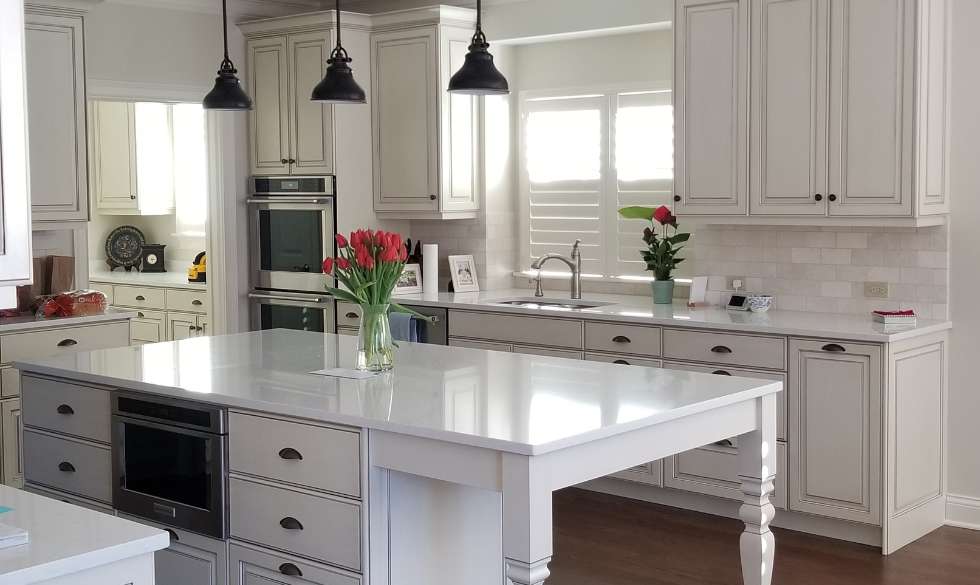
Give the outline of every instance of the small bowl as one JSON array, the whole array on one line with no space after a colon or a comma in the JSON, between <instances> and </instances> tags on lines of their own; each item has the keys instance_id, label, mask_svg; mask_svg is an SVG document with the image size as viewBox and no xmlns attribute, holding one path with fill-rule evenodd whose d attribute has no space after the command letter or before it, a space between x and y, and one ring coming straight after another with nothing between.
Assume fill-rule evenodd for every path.
<instances>
[{"instance_id":1,"label":"small bowl","mask_svg":"<svg viewBox=\"0 0 980 585\"><path fill-rule=\"evenodd\" d=\"M770 295L754 295L749 297L748 304L750 311L754 313L763 313L768 311L772 307L774 298Z\"/></svg>"}]
</instances>

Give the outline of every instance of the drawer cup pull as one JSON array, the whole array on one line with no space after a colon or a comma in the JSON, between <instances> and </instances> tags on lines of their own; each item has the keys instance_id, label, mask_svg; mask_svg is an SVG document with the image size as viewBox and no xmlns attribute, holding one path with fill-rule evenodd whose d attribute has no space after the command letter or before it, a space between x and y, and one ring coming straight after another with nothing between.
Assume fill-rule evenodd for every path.
<instances>
[{"instance_id":1,"label":"drawer cup pull","mask_svg":"<svg viewBox=\"0 0 980 585\"><path fill-rule=\"evenodd\" d=\"M710 352L721 354L731 354L732 350L726 346L719 345L711 348Z\"/></svg>"},{"instance_id":2,"label":"drawer cup pull","mask_svg":"<svg viewBox=\"0 0 980 585\"><path fill-rule=\"evenodd\" d=\"M353 319L358 319L359 317L358 313L352 312L348 312L345 314L346 318Z\"/></svg>"},{"instance_id":3,"label":"drawer cup pull","mask_svg":"<svg viewBox=\"0 0 980 585\"><path fill-rule=\"evenodd\" d=\"M715 375L729 376L733 375L731 373L724 370L716 370L711 373Z\"/></svg>"},{"instance_id":4,"label":"drawer cup pull","mask_svg":"<svg viewBox=\"0 0 980 585\"><path fill-rule=\"evenodd\" d=\"M144 296L142 295L137 295L135 298L136 301L144 301L146 300Z\"/></svg>"},{"instance_id":5,"label":"drawer cup pull","mask_svg":"<svg viewBox=\"0 0 980 585\"><path fill-rule=\"evenodd\" d=\"M302 571L295 565L291 563L284 563L279 566L279 572L287 576L302 577L303 575Z\"/></svg>"},{"instance_id":6,"label":"drawer cup pull","mask_svg":"<svg viewBox=\"0 0 980 585\"><path fill-rule=\"evenodd\" d=\"M140 318L145 318L145 314L142 312L138 312L137 315Z\"/></svg>"},{"instance_id":7,"label":"drawer cup pull","mask_svg":"<svg viewBox=\"0 0 980 585\"><path fill-rule=\"evenodd\" d=\"M64 339L58 342L57 345L59 347L70 347L78 344L76 340L68 338L69 339Z\"/></svg>"},{"instance_id":8,"label":"drawer cup pull","mask_svg":"<svg viewBox=\"0 0 980 585\"><path fill-rule=\"evenodd\" d=\"M620 359L618 359L613 361L614 364L626 365L630 365L630 363L628 361Z\"/></svg>"},{"instance_id":9,"label":"drawer cup pull","mask_svg":"<svg viewBox=\"0 0 980 585\"><path fill-rule=\"evenodd\" d=\"M66 404L62 404L57 407L57 413L64 415L73 415L74 411L72 407Z\"/></svg>"},{"instance_id":10,"label":"drawer cup pull","mask_svg":"<svg viewBox=\"0 0 980 585\"><path fill-rule=\"evenodd\" d=\"M279 523L281 527L287 530L303 530L303 525L296 519L292 517L284 517Z\"/></svg>"},{"instance_id":11,"label":"drawer cup pull","mask_svg":"<svg viewBox=\"0 0 980 585\"><path fill-rule=\"evenodd\" d=\"M191 304L195 306L199 306L203 305L203 302L202 301L198 299L194 299Z\"/></svg>"},{"instance_id":12,"label":"drawer cup pull","mask_svg":"<svg viewBox=\"0 0 980 585\"><path fill-rule=\"evenodd\" d=\"M631 343L631 342L630 338L620 335L616 336L612 338L613 343L627 344Z\"/></svg>"},{"instance_id":13,"label":"drawer cup pull","mask_svg":"<svg viewBox=\"0 0 980 585\"><path fill-rule=\"evenodd\" d=\"M172 543L173 542L179 542L180 539L178 534L173 530L169 528L165 528L165 530L169 535Z\"/></svg>"},{"instance_id":14,"label":"drawer cup pull","mask_svg":"<svg viewBox=\"0 0 980 585\"><path fill-rule=\"evenodd\" d=\"M822 351L834 352L839 353L846 352L846 349L842 346L835 343L830 343L832 344L827 344L822 347Z\"/></svg>"},{"instance_id":15,"label":"drawer cup pull","mask_svg":"<svg viewBox=\"0 0 980 585\"><path fill-rule=\"evenodd\" d=\"M713 444L717 446L725 447L729 447L733 448L734 446L733 442L729 439L724 439L713 443Z\"/></svg>"},{"instance_id":16,"label":"drawer cup pull","mask_svg":"<svg viewBox=\"0 0 980 585\"><path fill-rule=\"evenodd\" d=\"M59 471L71 473L76 471L74 465L66 461L62 461L64 462L59 463L58 467Z\"/></svg>"},{"instance_id":17,"label":"drawer cup pull","mask_svg":"<svg viewBox=\"0 0 980 585\"><path fill-rule=\"evenodd\" d=\"M287 460L302 460L303 458L302 454L295 449L291 448L283 448L278 453L281 458Z\"/></svg>"}]
</instances>

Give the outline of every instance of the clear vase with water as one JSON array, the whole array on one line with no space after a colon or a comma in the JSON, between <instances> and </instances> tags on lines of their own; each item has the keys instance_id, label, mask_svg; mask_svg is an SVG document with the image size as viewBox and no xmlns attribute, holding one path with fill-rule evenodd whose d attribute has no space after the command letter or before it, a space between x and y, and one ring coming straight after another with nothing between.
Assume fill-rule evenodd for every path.
<instances>
[{"instance_id":1,"label":"clear vase with water","mask_svg":"<svg viewBox=\"0 0 980 585\"><path fill-rule=\"evenodd\" d=\"M389 304L381 304L377 305L360 305L361 313L358 337L357 369L375 372L387 371L393 368L394 354L394 342L392 336L388 314L389 310Z\"/></svg>"}]
</instances>

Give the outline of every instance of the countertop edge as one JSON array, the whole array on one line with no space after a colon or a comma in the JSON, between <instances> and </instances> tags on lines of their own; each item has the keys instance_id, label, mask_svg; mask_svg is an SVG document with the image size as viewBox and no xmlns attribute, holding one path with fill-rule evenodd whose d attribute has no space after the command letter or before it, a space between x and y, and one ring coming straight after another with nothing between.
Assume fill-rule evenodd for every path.
<instances>
[{"instance_id":1,"label":"countertop edge","mask_svg":"<svg viewBox=\"0 0 980 585\"><path fill-rule=\"evenodd\" d=\"M156 552L170 546L170 537L166 532L147 526L148 529L158 530L156 534L136 539L122 544L63 558L40 565L25 568L0 576L0 585L28 585L71 575L142 555Z\"/></svg>"},{"instance_id":2,"label":"countertop edge","mask_svg":"<svg viewBox=\"0 0 980 585\"><path fill-rule=\"evenodd\" d=\"M137 317L135 310L110 310L100 315L96 315L36 320L32 319L5 323L0 319L0 335L15 332L43 328L56 328L86 326L92 324L128 320Z\"/></svg>"}]
</instances>

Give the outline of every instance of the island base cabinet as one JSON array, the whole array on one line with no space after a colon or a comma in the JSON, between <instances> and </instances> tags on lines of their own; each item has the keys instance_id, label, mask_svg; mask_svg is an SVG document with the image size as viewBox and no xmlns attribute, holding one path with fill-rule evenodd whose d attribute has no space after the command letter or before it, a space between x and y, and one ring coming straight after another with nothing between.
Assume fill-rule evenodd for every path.
<instances>
[{"instance_id":1,"label":"island base cabinet","mask_svg":"<svg viewBox=\"0 0 980 585\"><path fill-rule=\"evenodd\" d=\"M23 424L21 414L21 401L18 397L0 401L0 435L2 435L2 462L3 484L13 487L22 488L24 482L23 459L22 455L21 440L23 429Z\"/></svg>"},{"instance_id":2,"label":"island base cabinet","mask_svg":"<svg viewBox=\"0 0 980 585\"><path fill-rule=\"evenodd\" d=\"M230 585L360 585L362 580L360 575L325 565L277 553L263 549L233 542L230 547Z\"/></svg>"},{"instance_id":3,"label":"island base cabinet","mask_svg":"<svg viewBox=\"0 0 980 585\"><path fill-rule=\"evenodd\" d=\"M95 567L81 572L66 575L53 579L38 582L33 585L155 585L154 575L154 558L153 553L149 553ZM166 585L157 581L156 585Z\"/></svg>"},{"instance_id":4,"label":"island base cabinet","mask_svg":"<svg viewBox=\"0 0 980 585\"><path fill-rule=\"evenodd\" d=\"M696 449L667 458L664 462L663 486L729 499L742 500L744 496L741 489L741 483L738 476L738 449L734 441L727 441ZM773 492L771 496L773 505L778 509L787 509L787 456L785 443L777 442L777 469Z\"/></svg>"},{"instance_id":5,"label":"island base cabinet","mask_svg":"<svg viewBox=\"0 0 980 585\"><path fill-rule=\"evenodd\" d=\"M228 585L228 544L224 541L207 537L181 529L169 527L153 522L119 513L119 517L166 531L170 534L171 543L169 547L155 553L155 585Z\"/></svg>"}]
</instances>

